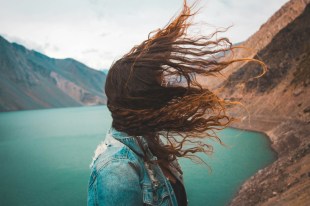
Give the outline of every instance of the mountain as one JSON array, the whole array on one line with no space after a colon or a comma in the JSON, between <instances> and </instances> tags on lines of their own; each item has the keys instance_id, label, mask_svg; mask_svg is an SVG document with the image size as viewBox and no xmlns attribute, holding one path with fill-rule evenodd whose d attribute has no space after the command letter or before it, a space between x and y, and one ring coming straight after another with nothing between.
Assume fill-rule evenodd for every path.
<instances>
[{"instance_id":1,"label":"mountain","mask_svg":"<svg viewBox=\"0 0 310 206\"><path fill-rule=\"evenodd\" d=\"M263 24L261 26L257 32L256 32L240 45L247 49L238 49L234 50L234 58L253 58L258 52L264 48L271 42L275 35L285 27L302 13L305 8L307 4L309 4L310 0L291 0L285 4L276 12ZM207 77L209 78L202 77L198 77L199 81L203 82L205 86L212 89L217 88L225 81L225 78L220 79L217 77ZM238 62L228 67L228 68L221 72L225 77L229 76L233 72L246 63L244 62Z\"/></svg>"},{"instance_id":2,"label":"mountain","mask_svg":"<svg viewBox=\"0 0 310 206\"><path fill-rule=\"evenodd\" d=\"M221 88L221 96L226 99L240 102L242 106L238 105L230 108L230 114L240 119L231 126L238 128L257 131L265 133L270 139L272 148L277 152L278 158L274 163L259 171L252 177L244 183L230 204L231 205L310 205L310 136L310 41L309 37L310 31L310 1L292 0L286 4L269 19L260 29L243 44L249 47L249 41L254 51L251 55L265 62L269 69L261 78L253 78L262 72L259 64L251 63L235 64L225 72L227 78L213 87Z\"/></svg>"},{"instance_id":3,"label":"mountain","mask_svg":"<svg viewBox=\"0 0 310 206\"><path fill-rule=\"evenodd\" d=\"M100 71L107 75L109 71L109 69L101 69Z\"/></svg>"},{"instance_id":4,"label":"mountain","mask_svg":"<svg viewBox=\"0 0 310 206\"><path fill-rule=\"evenodd\" d=\"M48 108L105 104L106 98L103 88L105 83L106 75L102 72L94 70L79 62L73 59L54 59L35 51L26 49L24 46L14 43L9 42L0 35L0 111L9 111Z\"/></svg>"}]
</instances>

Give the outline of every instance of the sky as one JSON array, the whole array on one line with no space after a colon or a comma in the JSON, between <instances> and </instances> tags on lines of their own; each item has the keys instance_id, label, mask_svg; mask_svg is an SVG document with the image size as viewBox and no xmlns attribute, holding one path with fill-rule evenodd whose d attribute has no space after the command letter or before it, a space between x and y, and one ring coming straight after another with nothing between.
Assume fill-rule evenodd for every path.
<instances>
[{"instance_id":1,"label":"sky","mask_svg":"<svg viewBox=\"0 0 310 206\"><path fill-rule=\"evenodd\" d=\"M134 46L145 40L150 32L166 25L172 17L177 15L182 8L183 0L0 0L0 35L11 42L15 42L54 58L73 58L95 69L108 69L113 62L125 54ZM284 4L289 0L200 0L198 6L200 10L193 22L197 24L192 31L207 35L218 28L232 27L222 35L229 38L234 43L244 41L259 29L262 24ZM194 0L188 0L189 4Z\"/></svg>"}]
</instances>

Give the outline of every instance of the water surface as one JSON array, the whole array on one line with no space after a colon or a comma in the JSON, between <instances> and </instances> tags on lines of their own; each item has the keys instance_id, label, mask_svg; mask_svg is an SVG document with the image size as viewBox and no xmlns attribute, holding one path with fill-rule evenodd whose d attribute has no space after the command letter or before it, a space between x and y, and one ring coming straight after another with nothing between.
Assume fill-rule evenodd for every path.
<instances>
[{"instance_id":1,"label":"water surface","mask_svg":"<svg viewBox=\"0 0 310 206\"><path fill-rule=\"evenodd\" d=\"M89 166L96 146L104 139L105 135L111 124L111 116L106 106L69 108L38 110L0 113L0 159L1 163L0 176L0 205L15 205L44 206L55 205L59 206L66 205L86 205L87 191L87 185L90 171ZM212 174L203 166L194 164L189 159L181 159L180 163L183 169L186 188L190 206L201 205L214 205L218 206L227 204L243 182L257 171L275 160L275 153L270 149L268 140L263 134L252 132L244 132L233 129L226 129L219 134L227 146L226 148L214 142L215 152L213 156L201 156L212 168Z\"/></svg>"}]
</instances>

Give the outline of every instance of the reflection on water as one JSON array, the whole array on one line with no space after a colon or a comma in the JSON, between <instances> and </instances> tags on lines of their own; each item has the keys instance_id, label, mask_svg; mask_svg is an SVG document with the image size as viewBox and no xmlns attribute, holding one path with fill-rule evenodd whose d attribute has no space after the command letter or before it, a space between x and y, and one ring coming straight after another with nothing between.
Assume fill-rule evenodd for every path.
<instances>
[{"instance_id":1,"label":"reflection on water","mask_svg":"<svg viewBox=\"0 0 310 206\"><path fill-rule=\"evenodd\" d=\"M1 180L0 189L0 197L1 205L29 205L33 206L40 205L86 205L87 185L90 171L89 167L95 148L103 139L111 124L111 116L106 106L97 106L93 107L67 108L0 113L0 157L1 165L0 176ZM181 159L180 163L183 169L185 182L189 201L189 205L224 205L228 203L243 181L260 169L274 161L275 155L270 149L268 140L262 134L251 132L244 132L233 129L226 129L219 134L228 147L219 146L216 142L212 143L215 147L215 153L212 157L201 156L212 168L212 174L204 166L196 165L187 159Z\"/></svg>"}]
</instances>

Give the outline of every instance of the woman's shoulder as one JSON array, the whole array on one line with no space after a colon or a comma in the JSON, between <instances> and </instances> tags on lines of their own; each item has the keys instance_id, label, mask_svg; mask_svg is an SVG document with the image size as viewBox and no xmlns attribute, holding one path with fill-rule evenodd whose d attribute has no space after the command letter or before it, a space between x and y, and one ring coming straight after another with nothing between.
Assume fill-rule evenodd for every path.
<instances>
[{"instance_id":1,"label":"woman's shoulder","mask_svg":"<svg viewBox=\"0 0 310 206\"><path fill-rule=\"evenodd\" d=\"M94 156L92 162L90 166L92 171L96 173L105 168L112 167L116 164L122 164L125 166L131 167L135 167L136 170L140 170L140 162L137 155L127 146L123 143L114 138L109 132L106 136L105 140L100 143L97 147L94 153Z\"/></svg>"},{"instance_id":2,"label":"woman's shoulder","mask_svg":"<svg viewBox=\"0 0 310 206\"><path fill-rule=\"evenodd\" d=\"M100 182L104 181L107 184L113 184L108 181L113 180L120 178L122 178L118 180L121 181L125 177L130 179L137 178L139 181L142 177L142 170L140 162L135 154L126 145L119 141L115 139L111 136L107 135L106 139L97 146L93 160L91 164L91 173L89 183L89 188L99 179ZM115 178L112 178L112 173ZM104 177L109 177L107 179Z\"/></svg>"}]
</instances>

